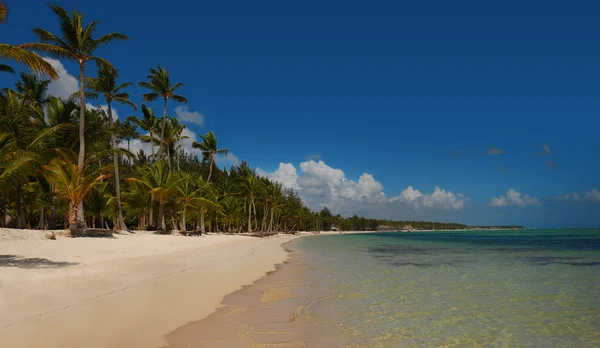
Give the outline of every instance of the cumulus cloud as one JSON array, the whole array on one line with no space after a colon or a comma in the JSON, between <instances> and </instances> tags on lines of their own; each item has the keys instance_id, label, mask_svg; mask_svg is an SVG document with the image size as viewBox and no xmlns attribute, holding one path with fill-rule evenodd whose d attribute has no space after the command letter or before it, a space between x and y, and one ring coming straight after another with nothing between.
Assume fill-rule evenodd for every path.
<instances>
[{"instance_id":1,"label":"cumulus cloud","mask_svg":"<svg viewBox=\"0 0 600 348\"><path fill-rule=\"evenodd\" d=\"M416 207L428 207L432 208L437 207L448 210L462 210L467 199L461 194L454 194L453 192L447 191L436 186L433 192L431 193L422 194L419 190L415 189L411 186L407 188L398 196L390 198L390 201L402 201L410 203Z\"/></svg>"},{"instance_id":2,"label":"cumulus cloud","mask_svg":"<svg viewBox=\"0 0 600 348\"><path fill-rule=\"evenodd\" d=\"M503 154L504 151L496 147L492 146L488 147L488 155L499 155Z\"/></svg>"},{"instance_id":3,"label":"cumulus cloud","mask_svg":"<svg viewBox=\"0 0 600 348\"><path fill-rule=\"evenodd\" d=\"M599 191L595 188L585 193L585 197L587 200L600 202L600 191Z\"/></svg>"},{"instance_id":4,"label":"cumulus cloud","mask_svg":"<svg viewBox=\"0 0 600 348\"><path fill-rule=\"evenodd\" d=\"M533 205L537 206L542 204L540 202L537 198L531 197L527 194L523 195L515 189L511 187L505 195L501 195L493 198L488 205L494 207L504 207L510 205L524 207L522 206Z\"/></svg>"},{"instance_id":5,"label":"cumulus cloud","mask_svg":"<svg viewBox=\"0 0 600 348\"><path fill-rule=\"evenodd\" d=\"M322 161L311 160L300 163L300 171L292 163L281 163L277 169L270 173L260 169L256 170L258 174L279 182L285 187L297 190L304 201L310 208L319 210L324 206L329 207L334 212L348 215L356 213L371 216L398 218L409 218L414 215L415 210L429 209L434 210L461 210L468 199L461 194L456 194L437 187L431 193L423 193L411 186L402 191L398 196L389 197L385 194L383 184L378 181L370 173L364 173L356 180L349 179L341 169L331 167Z\"/></svg>"},{"instance_id":6,"label":"cumulus cloud","mask_svg":"<svg viewBox=\"0 0 600 348\"><path fill-rule=\"evenodd\" d=\"M189 111L188 106L184 105L180 105L182 106L178 106L175 110L177 117L182 121L192 123L199 125L202 125L204 122L204 116L198 112L196 111Z\"/></svg>"},{"instance_id":7,"label":"cumulus cloud","mask_svg":"<svg viewBox=\"0 0 600 348\"><path fill-rule=\"evenodd\" d=\"M69 74L62 63L58 60L47 57L43 57L44 61L45 60L57 70L59 78L50 82L48 86L48 94L65 100L69 98L75 92L79 91L79 84L77 78Z\"/></svg>"},{"instance_id":8,"label":"cumulus cloud","mask_svg":"<svg viewBox=\"0 0 600 348\"><path fill-rule=\"evenodd\" d=\"M282 184L284 188L299 190L300 188L298 182L298 176L296 168L290 163L280 163L278 169L271 173L269 173L259 168L256 170L257 174L270 179L271 180L278 182Z\"/></svg>"},{"instance_id":9,"label":"cumulus cloud","mask_svg":"<svg viewBox=\"0 0 600 348\"><path fill-rule=\"evenodd\" d=\"M224 166L237 166L240 162L239 157L228 151L227 155L217 155L215 159L215 163L219 166L223 167Z\"/></svg>"}]
</instances>

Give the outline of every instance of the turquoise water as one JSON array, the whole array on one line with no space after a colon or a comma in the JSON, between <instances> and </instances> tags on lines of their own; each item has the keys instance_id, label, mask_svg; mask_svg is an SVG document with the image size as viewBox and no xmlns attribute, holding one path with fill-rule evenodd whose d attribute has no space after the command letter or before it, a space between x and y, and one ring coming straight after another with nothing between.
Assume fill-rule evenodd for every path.
<instances>
[{"instance_id":1,"label":"turquoise water","mask_svg":"<svg viewBox=\"0 0 600 348\"><path fill-rule=\"evenodd\" d=\"M294 242L294 248L301 253L313 280L312 289L317 302L310 307L311 315L324 318L343 332L346 347L455 347L470 346L503 347L600 347L600 231L561 230L491 231L362 234L358 235L337 235L303 238Z\"/></svg>"}]
</instances>

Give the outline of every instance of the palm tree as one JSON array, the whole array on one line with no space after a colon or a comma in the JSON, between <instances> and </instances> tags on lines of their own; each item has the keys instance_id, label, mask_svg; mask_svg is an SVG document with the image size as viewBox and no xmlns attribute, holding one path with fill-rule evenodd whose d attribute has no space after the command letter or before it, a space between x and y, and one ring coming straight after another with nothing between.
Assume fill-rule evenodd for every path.
<instances>
[{"instance_id":1,"label":"palm tree","mask_svg":"<svg viewBox=\"0 0 600 348\"><path fill-rule=\"evenodd\" d=\"M82 14L73 9L71 17L62 7L55 5L49 5L53 12L57 15L59 19L62 37L59 37L46 30L38 27L32 31L39 36L41 42L25 44L20 46L47 53L59 59L63 58L78 61L80 69L79 80L80 84L79 99L80 109L79 132L79 149L78 166L82 170L85 158L85 68L88 61L94 61L98 64L107 66L112 68L109 62L102 58L93 55L96 50L100 45L109 43L114 40L127 40L128 37L119 33L111 33L104 35L97 39L92 38L99 21L93 21L84 26ZM83 200L79 204L77 217L80 229L85 226L83 207Z\"/></svg>"},{"instance_id":2,"label":"palm tree","mask_svg":"<svg viewBox=\"0 0 600 348\"><path fill-rule=\"evenodd\" d=\"M260 183L258 177L254 173L250 173L247 175L239 178L238 180L241 193L244 196L248 203L248 233L252 233L252 224L251 220L253 207L256 216L256 210L254 200L258 193Z\"/></svg>"},{"instance_id":3,"label":"palm tree","mask_svg":"<svg viewBox=\"0 0 600 348\"><path fill-rule=\"evenodd\" d=\"M165 233L167 229L165 219L164 205L169 199L174 190L178 180L174 177L173 173L169 171L165 161L158 161L151 165L147 165L142 171L142 178L127 178L126 181L140 184L146 186L149 190L149 194L154 200L159 202L158 224L158 231Z\"/></svg>"},{"instance_id":4,"label":"palm tree","mask_svg":"<svg viewBox=\"0 0 600 348\"><path fill-rule=\"evenodd\" d=\"M140 134L137 130L135 123L132 119L137 119L133 116L128 116L125 123L120 123L118 130L118 134L120 138L125 140L127 143L127 148L128 152L131 152L130 143L132 139L140 138ZM132 159L133 158L129 157L129 161L130 169L132 169L133 163Z\"/></svg>"},{"instance_id":5,"label":"palm tree","mask_svg":"<svg viewBox=\"0 0 600 348\"><path fill-rule=\"evenodd\" d=\"M138 127L145 131L148 131L150 139L154 139L158 128L159 119L155 116L153 108L149 108L145 105L142 105L141 109L142 111L142 119L139 119L136 117L131 116L126 119L130 121ZM151 140L152 160L155 160L154 140Z\"/></svg>"},{"instance_id":6,"label":"palm tree","mask_svg":"<svg viewBox=\"0 0 600 348\"><path fill-rule=\"evenodd\" d=\"M55 137L69 127L65 125L58 125L51 127L46 127L43 121L39 119L42 115L30 105L22 103L21 99L13 92L9 90L0 95L0 187L15 187L17 195L17 228L25 228L25 221L22 208L22 185L27 182L28 177L39 173L43 164L55 151Z\"/></svg>"},{"instance_id":7,"label":"palm tree","mask_svg":"<svg viewBox=\"0 0 600 348\"><path fill-rule=\"evenodd\" d=\"M143 94L144 100L146 102L154 101L160 97L162 97L164 101L164 108L161 135L161 139L163 139L167 121L167 108L168 100L171 99L181 103L187 104L187 99L184 97L174 93L177 89L183 86L183 83L179 82L172 85L170 79L168 70L164 69L160 65L155 69L150 67L150 74L147 76L148 82L143 81L138 83L139 86L150 90L151 92ZM165 150L161 146L163 156Z\"/></svg>"},{"instance_id":8,"label":"palm tree","mask_svg":"<svg viewBox=\"0 0 600 348\"><path fill-rule=\"evenodd\" d=\"M79 226L78 206L82 205L83 201L94 186L98 184L111 175L101 173L109 170L106 168L97 169L87 173L68 159L55 158L45 168L49 177L55 185L56 192L60 197L69 201L69 227L72 236L75 236ZM86 166L86 170L92 168L91 166Z\"/></svg>"},{"instance_id":9,"label":"palm tree","mask_svg":"<svg viewBox=\"0 0 600 348\"><path fill-rule=\"evenodd\" d=\"M174 153L178 155L178 151L179 146L175 145L185 139L187 139L190 137L182 135L182 133L186 126L180 123L176 118L172 118L168 124L162 142L166 150L166 154L168 162L169 168L171 168L171 158ZM179 162L177 159L178 169L179 171Z\"/></svg>"},{"instance_id":10,"label":"palm tree","mask_svg":"<svg viewBox=\"0 0 600 348\"><path fill-rule=\"evenodd\" d=\"M200 135L202 142L194 142L192 145L193 148L200 149L202 152L203 159L209 161L209 175L207 178L207 182L210 182L210 180L216 155L220 154L227 155L229 149L218 149L217 142L217 138L212 130L204 135Z\"/></svg>"},{"instance_id":11,"label":"palm tree","mask_svg":"<svg viewBox=\"0 0 600 348\"><path fill-rule=\"evenodd\" d=\"M107 103L109 127L113 125L112 114L112 102L130 106L136 112L138 107L129 99L129 94L123 91L126 87L133 85L130 81L119 85L118 86L116 78L119 70L114 70L105 65L101 65L98 70L97 77L93 78L86 78L87 85L90 91L89 95L96 98L99 94L103 94L104 98ZM114 153L113 158L115 178L117 217L117 223L115 227L118 230L123 229L128 230L123 218L121 203L120 182L118 156ZM111 134L111 144L114 150L118 146L114 130Z\"/></svg>"},{"instance_id":12,"label":"palm tree","mask_svg":"<svg viewBox=\"0 0 600 348\"><path fill-rule=\"evenodd\" d=\"M232 226L232 222L238 217L242 214L243 208L239 199L235 197L229 196L223 199L220 204L222 208L221 210L225 218L228 225L227 232L231 232Z\"/></svg>"},{"instance_id":13,"label":"palm tree","mask_svg":"<svg viewBox=\"0 0 600 348\"><path fill-rule=\"evenodd\" d=\"M24 101L34 107L41 107L47 100L47 91L50 80L46 79L40 79L37 75L29 73L20 73L21 80L17 81L15 85L16 91L14 91L16 95Z\"/></svg>"}]
</instances>

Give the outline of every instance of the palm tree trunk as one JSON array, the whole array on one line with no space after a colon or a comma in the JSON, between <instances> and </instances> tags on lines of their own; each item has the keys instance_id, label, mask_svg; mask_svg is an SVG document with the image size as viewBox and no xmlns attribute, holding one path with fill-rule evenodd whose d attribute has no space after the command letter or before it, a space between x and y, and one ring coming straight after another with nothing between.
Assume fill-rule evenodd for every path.
<instances>
[{"instance_id":1,"label":"palm tree trunk","mask_svg":"<svg viewBox=\"0 0 600 348\"><path fill-rule=\"evenodd\" d=\"M27 224L25 220L23 209L22 198L22 184L18 184L16 188L16 205L17 221L16 228L21 229L25 229Z\"/></svg>"},{"instance_id":2,"label":"palm tree trunk","mask_svg":"<svg viewBox=\"0 0 600 348\"><path fill-rule=\"evenodd\" d=\"M164 205L160 200L159 203L158 222L159 225L158 230L162 232L162 233L166 232L166 226L164 209Z\"/></svg>"},{"instance_id":3,"label":"palm tree trunk","mask_svg":"<svg viewBox=\"0 0 600 348\"><path fill-rule=\"evenodd\" d=\"M182 216L181 231L186 232L186 205L183 206Z\"/></svg>"},{"instance_id":4,"label":"palm tree trunk","mask_svg":"<svg viewBox=\"0 0 600 348\"><path fill-rule=\"evenodd\" d=\"M274 231L273 230L273 225L274 211L274 207L271 207L270 210L270 221L268 227L268 232Z\"/></svg>"},{"instance_id":5,"label":"palm tree trunk","mask_svg":"<svg viewBox=\"0 0 600 348\"><path fill-rule=\"evenodd\" d=\"M251 201L254 211L255 228L258 229L257 215L255 201L254 202L254 197L252 197Z\"/></svg>"},{"instance_id":6,"label":"palm tree trunk","mask_svg":"<svg viewBox=\"0 0 600 348\"><path fill-rule=\"evenodd\" d=\"M133 158L128 156L128 161L130 166L130 170L132 170L133 162ZM131 152L130 149L130 140L132 140L128 138L127 143L128 150L129 154Z\"/></svg>"},{"instance_id":7,"label":"palm tree trunk","mask_svg":"<svg viewBox=\"0 0 600 348\"><path fill-rule=\"evenodd\" d=\"M162 154L160 155L164 154L165 150L164 148L163 150L164 140L164 134L166 126L167 114L167 105L168 99L166 98L164 98L164 109L162 126L160 142L161 146L159 150L159 152Z\"/></svg>"},{"instance_id":8,"label":"palm tree trunk","mask_svg":"<svg viewBox=\"0 0 600 348\"><path fill-rule=\"evenodd\" d=\"M41 209L39 222L38 223L37 229L42 230L46 230L47 228L46 215L46 211L45 207L42 207Z\"/></svg>"},{"instance_id":9,"label":"palm tree trunk","mask_svg":"<svg viewBox=\"0 0 600 348\"><path fill-rule=\"evenodd\" d=\"M249 202L248 215L249 213L248 218L248 233L250 233L252 232L251 223L251 216L252 210L250 206L251 202Z\"/></svg>"},{"instance_id":10,"label":"palm tree trunk","mask_svg":"<svg viewBox=\"0 0 600 348\"><path fill-rule=\"evenodd\" d=\"M207 179L207 183L210 182L210 177L211 179L212 173L214 160L214 156L215 155L211 156L211 159L209 167L209 175Z\"/></svg>"},{"instance_id":11,"label":"palm tree trunk","mask_svg":"<svg viewBox=\"0 0 600 348\"><path fill-rule=\"evenodd\" d=\"M155 161L155 154L153 132L151 131L149 131L150 136L151 140L150 142L151 146L152 154L152 161Z\"/></svg>"},{"instance_id":12,"label":"palm tree trunk","mask_svg":"<svg viewBox=\"0 0 600 348\"><path fill-rule=\"evenodd\" d=\"M114 230L128 230L123 218L121 201L120 184L119 163L118 158L119 156L115 153L113 156L115 179L116 202L117 204L117 223ZM111 127L113 123L112 116L112 111L111 102L107 100L107 104L109 120L109 124ZM117 146L115 132L113 132L111 136L111 144L114 151Z\"/></svg>"},{"instance_id":13,"label":"palm tree trunk","mask_svg":"<svg viewBox=\"0 0 600 348\"><path fill-rule=\"evenodd\" d=\"M200 208L199 212L200 218L200 232L202 233L206 233L205 224L205 212L203 208Z\"/></svg>"},{"instance_id":14,"label":"palm tree trunk","mask_svg":"<svg viewBox=\"0 0 600 348\"><path fill-rule=\"evenodd\" d=\"M85 157L85 94L84 90L85 70L86 61L80 61L80 74L79 78L80 86L79 95L80 103L79 136L79 143L78 166L80 170L83 170L84 161ZM85 228L85 224L84 211L83 200L77 205L77 228L81 229Z\"/></svg>"},{"instance_id":15,"label":"palm tree trunk","mask_svg":"<svg viewBox=\"0 0 600 348\"><path fill-rule=\"evenodd\" d=\"M69 218L68 227L70 231L71 235L71 237L75 237L76 236L78 224L77 219L78 215L77 206L74 205L72 201L69 204Z\"/></svg>"},{"instance_id":16,"label":"palm tree trunk","mask_svg":"<svg viewBox=\"0 0 600 348\"><path fill-rule=\"evenodd\" d=\"M268 205L268 201L265 201L265 205L263 209L263 216L261 224L261 229L262 231L266 231L267 229L266 223L267 219Z\"/></svg>"}]
</instances>

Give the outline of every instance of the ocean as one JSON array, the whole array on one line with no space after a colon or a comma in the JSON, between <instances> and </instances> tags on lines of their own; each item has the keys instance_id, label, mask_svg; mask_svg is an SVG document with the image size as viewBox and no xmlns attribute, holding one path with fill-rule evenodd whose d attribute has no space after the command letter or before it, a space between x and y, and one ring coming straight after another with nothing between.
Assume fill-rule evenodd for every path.
<instances>
[{"instance_id":1,"label":"ocean","mask_svg":"<svg viewBox=\"0 0 600 348\"><path fill-rule=\"evenodd\" d=\"M225 298L223 307L193 328L199 337L204 337L204 346L237 347L600 347L600 230L524 230L520 231L492 231L344 234L301 238L288 245L292 252L291 260L276 271L250 286Z\"/></svg>"}]
</instances>

